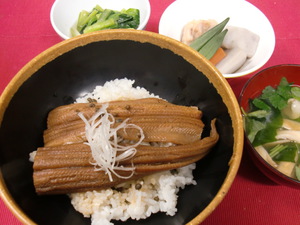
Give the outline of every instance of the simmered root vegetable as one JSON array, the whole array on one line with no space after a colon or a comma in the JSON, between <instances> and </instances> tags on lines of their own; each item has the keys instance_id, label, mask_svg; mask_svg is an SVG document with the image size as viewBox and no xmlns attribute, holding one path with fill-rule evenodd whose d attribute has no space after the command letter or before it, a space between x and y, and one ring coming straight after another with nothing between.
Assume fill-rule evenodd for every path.
<instances>
[{"instance_id":1,"label":"simmered root vegetable","mask_svg":"<svg viewBox=\"0 0 300 225\"><path fill-rule=\"evenodd\" d=\"M225 20L210 29L195 39L190 43L190 47L191 47L196 50L205 57L210 60L221 46L224 38L227 32L227 29L223 30L230 18L226 18ZM181 35L184 37L184 34ZM203 21L200 22L204 23Z\"/></svg>"},{"instance_id":2,"label":"simmered root vegetable","mask_svg":"<svg viewBox=\"0 0 300 225\"><path fill-rule=\"evenodd\" d=\"M247 29L239 27L232 26L228 26L227 29L228 29L228 33L225 37L222 44L222 47L226 49L231 49L238 48L245 52L246 53L248 58L249 58L253 57L256 51L259 40L260 39L258 35L254 33Z\"/></svg>"},{"instance_id":3,"label":"simmered root vegetable","mask_svg":"<svg viewBox=\"0 0 300 225\"><path fill-rule=\"evenodd\" d=\"M256 34L244 28L231 26L226 26L230 18L227 18L217 25L215 20L194 20L186 24L182 30L181 41L196 50L215 65L222 73L229 74L238 71L245 64L247 60L254 56L257 49L260 37Z\"/></svg>"},{"instance_id":4,"label":"simmered root vegetable","mask_svg":"<svg viewBox=\"0 0 300 225\"><path fill-rule=\"evenodd\" d=\"M239 27L231 26L227 26L228 32L224 39L221 47L226 49L227 56L219 63L215 66L223 73L233 73L237 71L244 65L247 60L254 56L257 49L260 37L256 34L247 29Z\"/></svg>"},{"instance_id":5,"label":"simmered root vegetable","mask_svg":"<svg viewBox=\"0 0 300 225\"><path fill-rule=\"evenodd\" d=\"M223 48L220 47L212 57L210 60L210 62L211 62L215 65L221 61L223 59L224 59L227 54L226 53L223 49Z\"/></svg>"},{"instance_id":6,"label":"simmered root vegetable","mask_svg":"<svg viewBox=\"0 0 300 225\"><path fill-rule=\"evenodd\" d=\"M184 44L190 45L192 41L199 37L210 29L218 24L217 21L213 20L195 20L191 21L184 26L182 31L181 42L186 43Z\"/></svg>"},{"instance_id":7,"label":"simmered root vegetable","mask_svg":"<svg viewBox=\"0 0 300 225\"><path fill-rule=\"evenodd\" d=\"M220 61L216 64L216 67L223 73L228 74L238 70L241 66L242 65L246 62L247 58L247 54L239 48L233 48L235 49L230 49L225 51L226 56Z\"/></svg>"},{"instance_id":8,"label":"simmered root vegetable","mask_svg":"<svg viewBox=\"0 0 300 225\"><path fill-rule=\"evenodd\" d=\"M268 86L263 90L261 95L255 99L251 99L249 103L250 107L249 112L245 112L243 108L244 122L245 130L250 141L259 154L272 166L282 173L295 179L300 180L300 117L298 103L300 106L300 87L294 86L283 77L277 87Z\"/></svg>"},{"instance_id":9,"label":"simmered root vegetable","mask_svg":"<svg viewBox=\"0 0 300 225\"><path fill-rule=\"evenodd\" d=\"M140 23L140 14L139 10L134 8L126 9L119 11L114 10L110 9L104 9L97 5L89 12L85 10L80 12L77 23L71 28L71 32L72 36L76 36L80 34L92 32L106 29L127 28L137 29Z\"/></svg>"}]
</instances>

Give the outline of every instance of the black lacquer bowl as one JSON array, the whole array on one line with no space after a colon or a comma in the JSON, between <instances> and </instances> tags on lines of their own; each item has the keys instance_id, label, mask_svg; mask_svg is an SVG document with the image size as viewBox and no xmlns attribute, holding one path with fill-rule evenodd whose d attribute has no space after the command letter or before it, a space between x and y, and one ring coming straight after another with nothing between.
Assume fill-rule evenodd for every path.
<instances>
[{"instance_id":1,"label":"black lacquer bowl","mask_svg":"<svg viewBox=\"0 0 300 225\"><path fill-rule=\"evenodd\" d=\"M177 104L198 106L204 113L203 119L208 129L204 134L208 132L210 119L217 118L217 128L220 135L220 141L205 158L198 162L194 175L198 185L189 186L179 192L178 211L174 217L159 213L147 219L138 221L129 220L125 222L116 221L115 224L143 224L147 225L160 224L198 224L208 216L222 200L228 191L236 175L241 159L243 144L243 129L241 115L237 101L229 85L222 75L205 59L198 53L182 43L161 35L145 31L125 30L111 30L79 36L62 42L48 49L33 59L19 71L1 95L0 102L0 164L1 168L0 179L1 197L19 220L26 224L77 225L90 224L90 219L85 218L73 209L69 199L66 195L49 196L38 196L35 192L32 179L32 163L28 160L30 152L43 145L42 135L45 128L47 115L50 110L58 106L71 103L84 92L91 92L96 85L103 85L106 81L125 77L136 80L135 85L144 87L153 93L169 101Z\"/></svg>"}]
</instances>

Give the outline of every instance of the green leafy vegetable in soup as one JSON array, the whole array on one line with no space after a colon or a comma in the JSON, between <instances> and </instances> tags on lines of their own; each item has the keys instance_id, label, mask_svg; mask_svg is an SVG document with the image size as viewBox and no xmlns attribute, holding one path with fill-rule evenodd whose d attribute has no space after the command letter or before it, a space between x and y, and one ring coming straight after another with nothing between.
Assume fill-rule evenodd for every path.
<instances>
[{"instance_id":1,"label":"green leafy vegetable in soup","mask_svg":"<svg viewBox=\"0 0 300 225\"><path fill-rule=\"evenodd\" d=\"M124 29L126 28L137 29L140 23L140 13L139 9L131 8L118 11L110 9L104 9L97 5L89 12L83 9L79 14L77 23L71 28L71 33L73 37L80 34L92 32L107 29L115 29L120 28Z\"/></svg>"},{"instance_id":2,"label":"green leafy vegetable in soup","mask_svg":"<svg viewBox=\"0 0 300 225\"><path fill-rule=\"evenodd\" d=\"M283 77L277 87L268 86L263 90L261 95L258 97L249 101L249 111L247 112L242 108L245 130L248 138L259 154L271 165L281 172L290 177L300 180L300 99L300 87L295 86L291 83L289 83L285 77Z\"/></svg>"}]
</instances>

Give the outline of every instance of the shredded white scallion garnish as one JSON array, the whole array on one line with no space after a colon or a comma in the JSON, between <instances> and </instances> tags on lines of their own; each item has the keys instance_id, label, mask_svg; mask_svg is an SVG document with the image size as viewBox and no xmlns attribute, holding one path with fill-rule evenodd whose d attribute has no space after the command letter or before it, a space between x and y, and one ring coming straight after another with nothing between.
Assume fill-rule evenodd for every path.
<instances>
[{"instance_id":1,"label":"shredded white scallion garnish","mask_svg":"<svg viewBox=\"0 0 300 225\"><path fill-rule=\"evenodd\" d=\"M85 117L81 112L77 115L85 122L85 133L87 140L86 144L90 146L91 151L94 162L90 162L96 168L94 169L98 171L103 170L109 177L110 181L113 181L112 173L118 177L123 179L127 179L131 177L134 173L135 168L133 164L131 166L125 167L119 164L119 162L132 158L136 153L136 147L142 142L144 138L144 134L142 129L138 126L134 124L127 124L128 119L124 120L121 124L114 128L111 126L115 123L115 119L113 115L107 112L108 104L103 104L101 108L88 120ZM140 130L140 137L139 141L131 145L123 146L119 144L119 139L116 132L120 129L125 129L125 133L127 128L134 128ZM117 171L126 171L131 172L129 175L125 176L120 175Z\"/></svg>"}]
</instances>

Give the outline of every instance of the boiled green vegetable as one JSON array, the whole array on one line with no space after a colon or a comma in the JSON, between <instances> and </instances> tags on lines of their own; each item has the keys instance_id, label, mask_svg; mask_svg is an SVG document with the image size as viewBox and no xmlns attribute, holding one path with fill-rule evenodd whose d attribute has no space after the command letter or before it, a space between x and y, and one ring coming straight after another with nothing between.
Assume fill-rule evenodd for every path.
<instances>
[{"instance_id":1,"label":"boiled green vegetable","mask_svg":"<svg viewBox=\"0 0 300 225\"><path fill-rule=\"evenodd\" d=\"M126 10L124 9L120 11L109 9L104 9L97 4L90 12L83 10L79 13L78 19L76 25L71 28L72 37L80 34L92 32L100 30L108 29L125 28L137 29L140 23L140 13L138 9L131 8Z\"/></svg>"}]
</instances>

